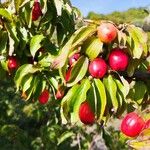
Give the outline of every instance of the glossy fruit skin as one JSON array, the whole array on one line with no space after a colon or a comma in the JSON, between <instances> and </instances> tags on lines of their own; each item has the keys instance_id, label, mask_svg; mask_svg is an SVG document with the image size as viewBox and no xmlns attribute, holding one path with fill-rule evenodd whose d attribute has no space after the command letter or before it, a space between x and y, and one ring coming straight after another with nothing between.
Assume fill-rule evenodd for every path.
<instances>
[{"instance_id":1,"label":"glossy fruit skin","mask_svg":"<svg viewBox=\"0 0 150 150\"><path fill-rule=\"evenodd\" d=\"M109 63L109 67L110 66L112 70L119 71L125 71L127 67L129 62L129 58L127 54L121 49L117 48L119 49L116 49L112 50L110 54L108 59Z\"/></svg>"},{"instance_id":2,"label":"glossy fruit skin","mask_svg":"<svg viewBox=\"0 0 150 150\"><path fill-rule=\"evenodd\" d=\"M145 125L145 123L143 119L137 114L134 112L130 112L132 113L127 114L122 121L121 126L121 130L125 135L130 137L134 137L138 136L140 132L141 132Z\"/></svg>"},{"instance_id":3,"label":"glossy fruit skin","mask_svg":"<svg viewBox=\"0 0 150 150\"><path fill-rule=\"evenodd\" d=\"M48 90L46 88L40 95L38 99L41 105L42 104L46 104L48 102L50 95Z\"/></svg>"},{"instance_id":4,"label":"glossy fruit skin","mask_svg":"<svg viewBox=\"0 0 150 150\"><path fill-rule=\"evenodd\" d=\"M150 130L150 119L148 120L147 120L145 124L144 129L148 129L149 128Z\"/></svg>"},{"instance_id":5,"label":"glossy fruit skin","mask_svg":"<svg viewBox=\"0 0 150 150\"><path fill-rule=\"evenodd\" d=\"M69 65L71 66L80 58L80 54L78 53L76 53L70 57L69 60Z\"/></svg>"},{"instance_id":6,"label":"glossy fruit skin","mask_svg":"<svg viewBox=\"0 0 150 150\"><path fill-rule=\"evenodd\" d=\"M66 73L65 77L65 81L68 82L70 78L71 74L71 72L72 68L69 68Z\"/></svg>"},{"instance_id":7,"label":"glossy fruit skin","mask_svg":"<svg viewBox=\"0 0 150 150\"><path fill-rule=\"evenodd\" d=\"M18 62L16 57L14 56L12 56L8 58L8 65L7 63L9 70L14 70L18 68Z\"/></svg>"},{"instance_id":8,"label":"glossy fruit skin","mask_svg":"<svg viewBox=\"0 0 150 150\"><path fill-rule=\"evenodd\" d=\"M32 21L36 21L41 15L42 17L42 14L41 7L39 2L35 0L34 3L32 11Z\"/></svg>"},{"instance_id":9,"label":"glossy fruit skin","mask_svg":"<svg viewBox=\"0 0 150 150\"><path fill-rule=\"evenodd\" d=\"M101 58L96 58L92 61L91 62L89 66L89 72L92 77L97 78L101 78L106 74L107 70L107 65L105 61L106 60L104 60Z\"/></svg>"},{"instance_id":10,"label":"glossy fruit skin","mask_svg":"<svg viewBox=\"0 0 150 150\"><path fill-rule=\"evenodd\" d=\"M55 95L56 99L60 100L61 99L63 98L64 94L64 90L60 88L61 89L58 89Z\"/></svg>"},{"instance_id":11,"label":"glossy fruit skin","mask_svg":"<svg viewBox=\"0 0 150 150\"><path fill-rule=\"evenodd\" d=\"M101 41L105 43L111 43L117 36L117 30L115 26L111 23L102 23L97 29L97 34Z\"/></svg>"},{"instance_id":12,"label":"glossy fruit skin","mask_svg":"<svg viewBox=\"0 0 150 150\"><path fill-rule=\"evenodd\" d=\"M88 102L87 101L83 102L80 106L79 113L79 117L82 123L87 124L85 125L90 125L94 123L95 119L95 117L94 113L91 108Z\"/></svg>"}]
</instances>

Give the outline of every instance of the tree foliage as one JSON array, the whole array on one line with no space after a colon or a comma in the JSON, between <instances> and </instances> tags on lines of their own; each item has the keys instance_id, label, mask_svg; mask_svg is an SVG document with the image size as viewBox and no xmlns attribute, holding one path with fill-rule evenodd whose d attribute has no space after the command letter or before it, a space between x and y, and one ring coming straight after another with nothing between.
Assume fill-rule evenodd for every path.
<instances>
[{"instance_id":1,"label":"tree foliage","mask_svg":"<svg viewBox=\"0 0 150 150\"><path fill-rule=\"evenodd\" d=\"M22 96L23 101L16 103L10 102L8 97L1 100L2 105L2 110L8 110L7 114L1 117L2 123L0 130L2 139L8 143L13 142L13 144L3 145L5 149L13 145L15 149L20 149L24 140L27 142L24 146L25 149L48 149L52 148L57 149L64 149L64 147L77 147L85 149L90 148L95 140L90 133L95 134L98 132L105 141L109 138L104 127L108 123L111 118L119 118L124 112L128 112L136 110L141 111L145 108L145 105L149 105L150 91L150 82L149 73L150 59L149 55L150 51L147 44L147 35L142 29L131 24L119 24L125 21L118 20L117 24L107 20L103 21L99 20L84 20L81 15L78 9L71 6L70 1L66 0L58 0L22 1L18 0L9 2L0 6L0 77L1 81L8 80L10 85L15 87L17 92ZM126 70L122 72L111 69L108 64L108 70L106 74L102 79L92 77L88 70L90 62L99 57L103 59L108 63L108 59L110 53L117 47L125 52L129 58L129 64ZM91 131L83 132L85 130L90 128L88 126L84 126L80 119L79 114L80 106L84 101L88 101L93 111L95 118L95 123ZM117 35L114 40L109 43L102 42L97 34L98 27L103 23L109 23L114 26ZM38 100L40 95L46 88L50 94L49 102L45 105L41 106ZM135 14L139 14L138 17L144 17L144 12L140 13L135 9L130 9L131 16L127 22L130 22ZM69 58L76 53L80 53L80 57L70 67ZM121 15L116 11L109 19L115 22L113 19ZM10 58L15 58L15 67L10 65ZM34 12L35 3L38 3L38 8L40 12ZM70 68L70 77L66 80L66 75ZM63 94L61 98L57 99L57 93ZM32 18L37 14L39 15L36 20ZM125 17L129 14L124 13L121 17ZM10 88L15 97L15 90ZM21 108L22 111L18 110L17 107ZM76 126L83 126L83 128L79 128ZM20 136L21 131L23 133L21 138ZM18 140L17 148L15 144ZM65 141L65 145L60 144ZM105 148L105 143L101 142ZM11 118L9 124L7 121ZM29 133L30 139L27 139ZM80 139L85 142L81 143ZM28 132L24 132L27 128ZM33 128L30 130L31 125Z\"/></svg>"}]
</instances>

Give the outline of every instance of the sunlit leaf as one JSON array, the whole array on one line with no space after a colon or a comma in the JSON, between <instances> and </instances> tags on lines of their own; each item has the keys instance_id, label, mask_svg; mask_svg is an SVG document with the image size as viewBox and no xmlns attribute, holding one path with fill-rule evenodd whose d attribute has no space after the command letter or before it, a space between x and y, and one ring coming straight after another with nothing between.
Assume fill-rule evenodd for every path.
<instances>
[{"instance_id":1,"label":"sunlit leaf","mask_svg":"<svg viewBox=\"0 0 150 150\"><path fill-rule=\"evenodd\" d=\"M96 90L97 104L97 119L100 121L102 118L104 114L106 105L107 104L107 100L106 96L105 87L103 83L100 79L94 79L95 86Z\"/></svg>"},{"instance_id":2,"label":"sunlit leaf","mask_svg":"<svg viewBox=\"0 0 150 150\"><path fill-rule=\"evenodd\" d=\"M87 57L81 56L77 62L72 69L71 72L70 80L67 82L67 86L69 87L72 86L81 80L85 75L88 69L88 67L89 61Z\"/></svg>"},{"instance_id":3,"label":"sunlit leaf","mask_svg":"<svg viewBox=\"0 0 150 150\"><path fill-rule=\"evenodd\" d=\"M41 49L41 42L44 38L44 36L42 35L36 35L32 37L30 44L30 51L33 57L34 57L36 53L39 49L40 47Z\"/></svg>"}]
</instances>

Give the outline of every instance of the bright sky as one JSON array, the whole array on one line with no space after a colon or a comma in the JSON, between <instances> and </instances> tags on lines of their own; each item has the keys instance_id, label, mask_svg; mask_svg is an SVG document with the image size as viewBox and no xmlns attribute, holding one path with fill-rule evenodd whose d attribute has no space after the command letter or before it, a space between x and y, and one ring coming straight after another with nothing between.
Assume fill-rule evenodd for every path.
<instances>
[{"instance_id":1,"label":"bright sky","mask_svg":"<svg viewBox=\"0 0 150 150\"><path fill-rule=\"evenodd\" d=\"M144 7L150 4L150 0L71 0L71 1L73 5L74 6L75 6L80 9L84 16L88 16L87 15L89 11L93 11L99 13L106 14L110 13L114 11L124 11L128 9L128 8L135 7Z\"/></svg>"}]
</instances>

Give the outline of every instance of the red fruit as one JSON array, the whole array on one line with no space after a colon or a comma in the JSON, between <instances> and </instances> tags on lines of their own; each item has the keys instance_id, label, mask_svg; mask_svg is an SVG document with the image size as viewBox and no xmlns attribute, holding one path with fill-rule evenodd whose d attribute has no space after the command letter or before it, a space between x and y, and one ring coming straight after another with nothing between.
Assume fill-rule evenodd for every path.
<instances>
[{"instance_id":1,"label":"red fruit","mask_svg":"<svg viewBox=\"0 0 150 150\"><path fill-rule=\"evenodd\" d=\"M68 80L69 81L71 74L71 69L73 68L69 68L66 73L65 79L67 83Z\"/></svg>"},{"instance_id":2,"label":"red fruit","mask_svg":"<svg viewBox=\"0 0 150 150\"><path fill-rule=\"evenodd\" d=\"M83 102L80 106L79 113L79 117L82 123L87 124L93 124L95 120L95 116L94 113L91 108L87 101Z\"/></svg>"},{"instance_id":3,"label":"red fruit","mask_svg":"<svg viewBox=\"0 0 150 150\"><path fill-rule=\"evenodd\" d=\"M46 104L48 101L50 95L48 90L45 89L41 94L40 93L39 99L38 99L41 104Z\"/></svg>"},{"instance_id":4,"label":"red fruit","mask_svg":"<svg viewBox=\"0 0 150 150\"><path fill-rule=\"evenodd\" d=\"M32 21L36 21L41 15L42 17L42 13L40 3L38 1L34 1L34 3L32 11Z\"/></svg>"},{"instance_id":5,"label":"red fruit","mask_svg":"<svg viewBox=\"0 0 150 150\"><path fill-rule=\"evenodd\" d=\"M112 69L116 71L125 71L127 67L129 62L129 58L127 54L121 49L114 49L110 54L108 59L109 63L109 64L111 68Z\"/></svg>"},{"instance_id":6,"label":"red fruit","mask_svg":"<svg viewBox=\"0 0 150 150\"><path fill-rule=\"evenodd\" d=\"M69 58L69 65L72 66L72 64L78 60L80 56L80 54L78 53L76 53Z\"/></svg>"},{"instance_id":7,"label":"red fruit","mask_svg":"<svg viewBox=\"0 0 150 150\"><path fill-rule=\"evenodd\" d=\"M148 120L147 120L145 124L144 129L146 129L150 128L150 119Z\"/></svg>"},{"instance_id":8,"label":"red fruit","mask_svg":"<svg viewBox=\"0 0 150 150\"><path fill-rule=\"evenodd\" d=\"M55 96L56 96L56 99L62 99L64 95L64 90L60 88L61 89L58 89Z\"/></svg>"},{"instance_id":9,"label":"red fruit","mask_svg":"<svg viewBox=\"0 0 150 150\"><path fill-rule=\"evenodd\" d=\"M145 123L143 119L137 114L134 112L130 112L132 113L127 114L122 121L121 126L121 131L126 135L130 137L135 137L139 135L139 134L142 130L145 125Z\"/></svg>"},{"instance_id":10,"label":"red fruit","mask_svg":"<svg viewBox=\"0 0 150 150\"><path fill-rule=\"evenodd\" d=\"M89 72L93 77L97 78L101 78L106 74L107 70L107 65L105 61L101 58L97 58L92 61L91 62L89 66Z\"/></svg>"},{"instance_id":11,"label":"red fruit","mask_svg":"<svg viewBox=\"0 0 150 150\"><path fill-rule=\"evenodd\" d=\"M116 38L117 34L117 30L115 26L113 24L109 23L103 23L97 28L97 32L98 36L102 42L106 43L110 43L111 42Z\"/></svg>"},{"instance_id":12,"label":"red fruit","mask_svg":"<svg viewBox=\"0 0 150 150\"><path fill-rule=\"evenodd\" d=\"M14 70L18 68L18 64L17 59L15 56L12 56L8 58L8 64L7 64L9 69L12 70Z\"/></svg>"}]
</instances>

